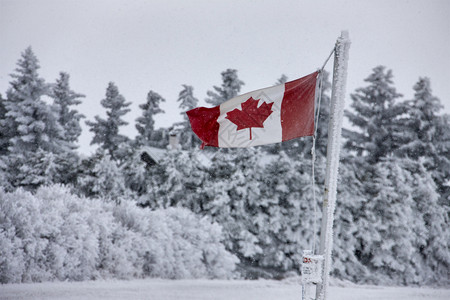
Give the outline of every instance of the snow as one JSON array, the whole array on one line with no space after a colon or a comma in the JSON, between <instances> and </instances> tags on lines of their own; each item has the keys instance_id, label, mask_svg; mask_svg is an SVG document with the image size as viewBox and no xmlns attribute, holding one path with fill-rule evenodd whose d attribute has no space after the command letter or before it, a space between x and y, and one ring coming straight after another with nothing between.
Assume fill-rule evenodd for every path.
<instances>
[{"instance_id":1,"label":"snow","mask_svg":"<svg viewBox=\"0 0 450 300\"><path fill-rule=\"evenodd\" d=\"M156 163L160 163L167 155L168 150L149 146L144 146L142 147L141 148L141 153L146 152Z\"/></svg>"},{"instance_id":2,"label":"snow","mask_svg":"<svg viewBox=\"0 0 450 300\"><path fill-rule=\"evenodd\" d=\"M63 299L70 300L81 299L85 300L96 299L129 299L138 300L142 299L175 300L192 299L201 300L205 299L224 300L250 300L255 299L262 300L277 299L281 300L296 299L301 299L301 292L300 279L296 278L283 281L259 280L255 281L232 280L177 280L143 279L127 281L112 280L100 281L15 284L0 285L0 300L12 299L19 299L23 300L30 299L36 300L43 299ZM427 300L450 299L450 289L443 289L408 287L390 287L359 285L355 285L344 282L335 282L329 289L329 300L354 300L358 299L373 300L377 299L390 300L404 299L413 300Z\"/></svg>"}]
</instances>

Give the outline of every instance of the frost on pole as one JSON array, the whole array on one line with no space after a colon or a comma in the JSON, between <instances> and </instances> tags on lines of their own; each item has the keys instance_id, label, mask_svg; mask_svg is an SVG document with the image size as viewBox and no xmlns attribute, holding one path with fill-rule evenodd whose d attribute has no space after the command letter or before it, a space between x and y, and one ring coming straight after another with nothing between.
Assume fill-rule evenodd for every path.
<instances>
[{"instance_id":1,"label":"frost on pole","mask_svg":"<svg viewBox=\"0 0 450 300\"><path fill-rule=\"evenodd\" d=\"M318 284L316 299L327 299L327 290L329 283L329 276L331 264L331 256L333 241L333 234L332 230L333 226L337 189L337 182L340 152L342 124L344 109L345 90L347 74L348 54L350 43L349 37L347 31L343 31L338 39L336 43L334 64L332 88L330 113L329 128L329 133L327 151L327 166L325 180L325 188L323 206L323 216L321 232L320 253L324 256L323 275L322 283Z\"/></svg>"},{"instance_id":2,"label":"frost on pole","mask_svg":"<svg viewBox=\"0 0 450 300\"><path fill-rule=\"evenodd\" d=\"M322 282L323 264L323 255L313 255L311 250L304 250L303 253L302 264L301 268L302 280L302 300L315 300L316 290L317 284Z\"/></svg>"}]
</instances>

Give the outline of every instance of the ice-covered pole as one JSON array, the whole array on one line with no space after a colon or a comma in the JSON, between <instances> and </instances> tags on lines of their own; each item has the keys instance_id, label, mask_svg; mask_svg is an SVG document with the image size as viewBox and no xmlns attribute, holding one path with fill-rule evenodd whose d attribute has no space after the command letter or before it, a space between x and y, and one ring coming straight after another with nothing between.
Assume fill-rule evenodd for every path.
<instances>
[{"instance_id":1,"label":"ice-covered pole","mask_svg":"<svg viewBox=\"0 0 450 300\"><path fill-rule=\"evenodd\" d=\"M346 85L348 58L350 43L349 36L347 31L342 31L341 35L336 42L333 75L331 99L330 116L328 133L327 156L322 219L319 254L324 256L322 283L317 286L316 295L316 299L327 299L327 292L329 284L329 278L331 263L331 257L333 245L333 225L337 191L337 182L340 152L342 124L344 109L345 89Z\"/></svg>"}]
</instances>

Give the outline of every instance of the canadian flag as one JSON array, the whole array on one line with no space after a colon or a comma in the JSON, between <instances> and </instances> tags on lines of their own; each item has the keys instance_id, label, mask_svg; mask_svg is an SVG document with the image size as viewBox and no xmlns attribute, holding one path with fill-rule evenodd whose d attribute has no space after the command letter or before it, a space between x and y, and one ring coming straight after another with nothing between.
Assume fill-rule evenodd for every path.
<instances>
[{"instance_id":1,"label":"canadian flag","mask_svg":"<svg viewBox=\"0 0 450 300\"><path fill-rule=\"evenodd\" d=\"M250 92L231 99L218 106L211 108L199 107L186 112L189 118L193 132L203 141L201 148L205 146L224 147L247 147L280 142L303 136L311 136L314 132L314 104L317 78L320 72L315 72L302 78L271 87Z\"/></svg>"}]
</instances>

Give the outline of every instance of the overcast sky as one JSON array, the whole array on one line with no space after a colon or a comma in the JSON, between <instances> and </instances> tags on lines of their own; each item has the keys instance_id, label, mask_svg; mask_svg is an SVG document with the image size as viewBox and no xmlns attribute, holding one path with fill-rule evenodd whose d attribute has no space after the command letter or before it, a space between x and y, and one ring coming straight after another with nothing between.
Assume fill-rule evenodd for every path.
<instances>
[{"instance_id":1,"label":"overcast sky","mask_svg":"<svg viewBox=\"0 0 450 300\"><path fill-rule=\"evenodd\" d=\"M27 46L31 45L40 62L40 74L48 82L54 82L61 70L71 74L71 88L87 96L78 108L91 121L95 115L104 116L105 112L99 102L104 98L108 82L115 82L123 96L132 103L132 111L125 118L131 124L122 132L131 138L135 137L134 121L142 112L137 106L145 102L148 91L152 90L162 95L167 101L162 107L167 113L157 118L157 125L166 127L181 119L177 98L183 84L192 85L201 105L205 105L206 91L221 83L221 72L228 68L238 69L239 78L245 82L243 92L270 86L284 73L290 80L311 73L323 64L341 31L348 29L351 41L347 93L366 85L364 80L375 66L384 65L393 70L395 86L408 100L413 94L412 87L421 75L430 78L434 94L442 100L446 113L450 112L450 0L380 0L372 1L356 0L338 1L260 0L256 1L232 0L179 0L75 0L0 0L0 93L5 94L20 55ZM82 152L89 153L93 148L88 145L92 137L85 127L80 142ZM332 63L326 68L331 71Z\"/></svg>"}]
</instances>

